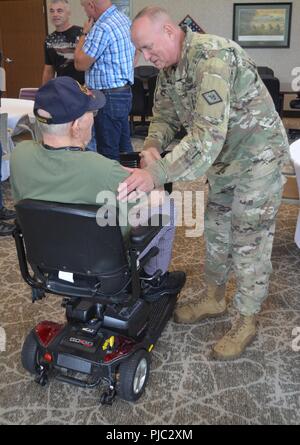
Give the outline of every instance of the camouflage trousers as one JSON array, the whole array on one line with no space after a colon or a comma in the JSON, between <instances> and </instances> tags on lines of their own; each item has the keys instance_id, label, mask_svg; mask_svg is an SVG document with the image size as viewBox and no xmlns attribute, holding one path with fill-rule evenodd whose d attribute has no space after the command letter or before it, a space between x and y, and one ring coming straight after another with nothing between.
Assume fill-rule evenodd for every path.
<instances>
[{"instance_id":1,"label":"camouflage trousers","mask_svg":"<svg viewBox=\"0 0 300 445\"><path fill-rule=\"evenodd\" d=\"M266 175L262 175L261 168L258 177L251 168L241 179L226 178L212 174L208 175L210 187L205 217L205 227L206 255L205 270L207 282L219 285L227 282L230 271L234 272L237 284L237 288L234 303L239 312L245 315L251 315L259 312L262 304L268 293L269 277L272 271L271 257L275 228L275 219L280 205L284 180L281 174L281 170L277 164L273 170L266 169Z\"/></svg>"}]
</instances>

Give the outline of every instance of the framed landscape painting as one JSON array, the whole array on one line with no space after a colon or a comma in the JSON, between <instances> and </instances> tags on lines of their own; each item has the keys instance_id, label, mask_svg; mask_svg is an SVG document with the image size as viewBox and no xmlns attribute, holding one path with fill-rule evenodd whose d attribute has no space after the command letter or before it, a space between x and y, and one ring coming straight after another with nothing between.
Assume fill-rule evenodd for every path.
<instances>
[{"instance_id":1,"label":"framed landscape painting","mask_svg":"<svg viewBox=\"0 0 300 445\"><path fill-rule=\"evenodd\" d=\"M290 36L292 12L292 2L288 3L234 3L233 38L241 47L251 48L288 48L290 44Z\"/></svg>"}]
</instances>

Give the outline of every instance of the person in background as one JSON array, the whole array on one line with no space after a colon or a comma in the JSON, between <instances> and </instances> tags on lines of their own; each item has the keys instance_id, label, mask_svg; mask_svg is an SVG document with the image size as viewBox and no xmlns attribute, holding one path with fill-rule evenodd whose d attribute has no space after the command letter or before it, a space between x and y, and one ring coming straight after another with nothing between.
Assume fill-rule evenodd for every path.
<instances>
[{"instance_id":1,"label":"person in background","mask_svg":"<svg viewBox=\"0 0 300 445\"><path fill-rule=\"evenodd\" d=\"M77 71L74 66L74 53L76 45L82 33L82 27L71 25L70 20L71 11L69 0L51 0L49 6L49 16L51 21L55 28L54 32L47 36L45 43L45 64L42 79L42 84L44 84L56 76L70 76L82 84L84 83L84 73Z\"/></svg>"},{"instance_id":2,"label":"person in background","mask_svg":"<svg viewBox=\"0 0 300 445\"><path fill-rule=\"evenodd\" d=\"M15 212L6 208L3 203L2 188L1 179L2 157L2 149L1 140L0 142L0 236L4 236L11 235L14 229L14 225L12 224L6 223L6 220L10 220L14 218L16 216Z\"/></svg>"},{"instance_id":3,"label":"person in background","mask_svg":"<svg viewBox=\"0 0 300 445\"><path fill-rule=\"evenodd\" d=\"M128 117L132 106L132 95L131 86L134 80L133 65L135 50L130 37L130 20L112 4L110 0L81 0L82 5L88 17L88 21L83 25L83 32L75 51L75 68L85 72L85 82L88 88L95 90L101 90L106 96L106 106L100 110L94 121L97 149L99 153L111 159L119 160L121 152L133 152L130 136L130 129Z\"/></svg>"},{"instance_id":4,"label":"person in background","mask_svg":"<svg viewBox=\"0 0 300 445\"><path fill-rule=\"evenodd\" d=\"M175 321L179 323L196 323L203 319L222 315L227 309L225 295L226 285L231 269L235 274L237 286L234 302L238 315L232 322L232 327L213 347L213 356L218 359L232 359L240 356L257 334L256 316L268 294L269 277L272 271L271 255L275 229L275 220L280 205L284 181L281 168L289 159L289 146L285 130L269 93L258 74L255 64L243 49L233 41L213 35L194 33L187 27L180 28L170 17L166 10L153 6L144 9L134 18L131 31L132 40L139 51L160 70L155 96L152 120L142 153L143 169L135 169L119 188L119 199L123 199L135 190L147 192L169 181L193 180L206 174L209 184L208 201L205 216L206 259L205 264L206 293L193 303L186 303L175 310ZM162 160L161 154L172 140L182 124L188 133Z\"/></svg>"},{"instance_id":5,"label":"person in background","mask_svg":"<svg viewBox=\"0 0 300 445\"><path fill-rule=\"evenodd\" d=\"M5 221L15 218L15 212L6 208L3 203L2 188L1 179L2 179L1 175L2 163L2 152L1 137L0 140L0 236L4 236L11 235L14 229L14 225L6 223ZM0 48L0 108L1 106L1 101L2 91L4 90L3 85L5 84L5 80L2 76L4 77L3 68L1 67L2 61L2 52Z\"/></svg>"}]
</instances>

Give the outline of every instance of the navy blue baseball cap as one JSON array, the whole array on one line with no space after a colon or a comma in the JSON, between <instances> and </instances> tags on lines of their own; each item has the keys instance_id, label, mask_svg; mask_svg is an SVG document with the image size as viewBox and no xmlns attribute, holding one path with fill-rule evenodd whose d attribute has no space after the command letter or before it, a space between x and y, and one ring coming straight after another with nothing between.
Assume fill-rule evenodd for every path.
<instances>
[{"instance_id":1,"label":"navy blue baseball cap","mask_svg":"<svg viewBox=\"0 0 300 445\"><path fill-rule=\"evenodd\" d=\"M49 81L38 90L35 98L34 109L34 113L38 121L47 124L62 124L72 122L82 116L87 112L92 111L97 111L105 105L106 100L104 95L101 91L89 90L84 86L80 85L77 81L70 77L65 76L61 76ZM46 111L51 115L51 118L46 118L38 114L39 109Z\"/></svg>"}]
</instances>

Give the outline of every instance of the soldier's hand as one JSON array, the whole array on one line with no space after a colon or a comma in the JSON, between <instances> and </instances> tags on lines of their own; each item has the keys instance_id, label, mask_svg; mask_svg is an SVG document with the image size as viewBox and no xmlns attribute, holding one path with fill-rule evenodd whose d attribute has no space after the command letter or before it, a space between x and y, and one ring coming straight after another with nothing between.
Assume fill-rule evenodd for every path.
<instances>
[{"instance_id":1,"label":"soldier's hand","mask_svg":"<svg viewBox=\"0 0 300 445\"><path fill-rule=\"evenodd\" d=\"M154 147L150 147L144 150L140 153L141 161L140 166L141 164L141 168L144 168L150 165L157 160L161 160L161 156L158 150Z\"/></svg>"},{"instance_id":2,"label":"soldier's hand","mask_svg":"<svg viewBox=\"0 0 300 445\"><path fill-rule=\"evenodd\" d=\"M132 197L135 198L138 196L139 192L149 192L154 189L154 182L152 177L150 173L145 170L128 168L122 167L132 174L123 182L119 185L118 190L118 200L122 201L126 201L131 199Z\"/></svg>"}]
</instances>

